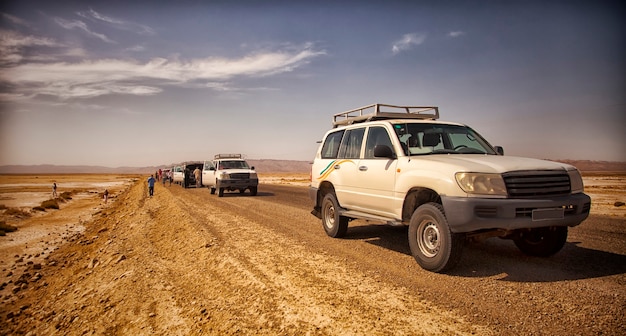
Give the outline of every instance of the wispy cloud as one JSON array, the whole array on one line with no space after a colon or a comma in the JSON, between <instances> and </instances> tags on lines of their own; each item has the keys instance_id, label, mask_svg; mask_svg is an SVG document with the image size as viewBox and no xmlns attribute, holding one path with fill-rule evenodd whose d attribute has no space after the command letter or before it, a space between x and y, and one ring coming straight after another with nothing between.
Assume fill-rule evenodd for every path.
<instances>
[{"instance_id":1,"label":"wispy cloud","mask_svg":"<svg viewBox=\"0 0 626 336\"><path fill-rule=\"evenodd\" d=\"M394 42L392 46L392 53L395 55L399 53L404 51L409 50L415 46L422 44L426 39L426 35L419 33L410 33L405 35L399 40Z\"/></svg>"},{"instance_id":2,"label":"wispy cloud","mask_svg":"<svg viewBox=\"0 0 626 336\"><path fill-rule=\"evenodd\" d=\"M293 46L281 50L258 52L239 58L223 58L213 57L183 61L176 59L155 58L145 63L135 61L112 59L106 59L73 63L66 62L21 64L4 70L0 74L0 80L10 83L15 87L14 93L27 96L40 95L51 95L62 99L95 97L109 94L152 95L162 92L162 85L183 85L191 83L199 84L204 83L207 87L224 88L215 83L225 82L236 77L254 77L269 76L294 70L308 63L314 58L327 54L322 50L316 50L311 43L298 47Z\"/></svg>"},{"instance_id":3,"label":"wispy cloud","mask_svg":"<svg viewBox=\"0 0 626 336\"><path fill-rule=\"evenodd\" d=\"M9 14L3 13L1 15L3 19L16 25L18 25L31 28L31 24L28 22L20 18Z\"/></svg>"},{"instance_id":4,"label":"wispy cloud","mask_svg":"<svg viewBox=\"0 0 626 336\"><path fill-rule=\"evenodd\" d=\"M0 29L0 65L6 66L23 61L26 57L24 56L23 49L30 47L62 47L62 45L53 39L22 34L11 30Z\"/></svg>"},{"instance_id":5,"label":"wispy cloud","mask_svg":"<svg viewBox=\"0 0 626 336\"><path fill-rule=\"evenodd\" d=\"M117 43L110 39L105 35L90 30L86 23L78 20L67 20L60 18L55 18L54 20L57 24L66 29L70 30L77 29L81 30L85 32L90 36L97 38L105 42L110 43Z\"/></svg>"},{"instance_id":6,"label":"wispy cloud","mask_svg":"<svg viewBox=\"0 0 626 336\"><path fill-rule=\"evenodd\" d=\"M82 17L87 19L100 21L119 29L128 31L132 31L138 34L145 35L154 35L155 31L149 26L137 23L119 19L104 15L92 9L87 10L89 11L82 11L75 13Z\"/></svg>"},{"instance_id":7,"label":"wispy cloud","mask_svg":"<svg viewBox=\"0 0 626 336\"><path fill-rule=\"evenodd\" d=\"M452 31L448 33L448 36L453 38L460 37L466 34L465 32L461 31Z\"/></svg>"}]
</instances>

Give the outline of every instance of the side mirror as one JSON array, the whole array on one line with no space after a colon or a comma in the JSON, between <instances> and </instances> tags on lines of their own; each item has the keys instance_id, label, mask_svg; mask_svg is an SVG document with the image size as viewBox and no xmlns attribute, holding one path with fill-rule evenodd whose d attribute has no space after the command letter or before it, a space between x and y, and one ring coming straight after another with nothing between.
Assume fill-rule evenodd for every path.
<instances>
[{"instance_id":1,"label":"side mirror","mask_svg":"<svg viewBox=\"0 0 626 336\"><path fill-rule=\"evenodd\" d=\"M495 149L498 155L504 155L504 150L502 146L495 146Z\"/></svg>"},{"instance_id":2,"label":"side mirror","mask_svg":"<svg viewBox=\"0 0 626 336\"><path fill-rule=\"evenodd\" d=\"M395 156L392 150L389 146L385 145L376 145L374 148L374 157L381 158L395 159Z\"/></svg>"},{"instance_id":3,"label":"side mirror","mask_svg":"<svg viewBox=\"0 0 626 336\"><path fill-rule=\"evenodd\" d=\"M255 167L253 166L249 169L254 170L255 170Z\"/></svg>"}]
</instances>

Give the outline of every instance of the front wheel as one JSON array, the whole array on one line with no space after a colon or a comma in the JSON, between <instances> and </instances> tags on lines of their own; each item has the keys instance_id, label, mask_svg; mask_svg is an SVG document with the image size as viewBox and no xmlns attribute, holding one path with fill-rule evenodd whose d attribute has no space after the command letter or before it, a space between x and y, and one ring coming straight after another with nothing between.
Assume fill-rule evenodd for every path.
<instances>
[{"instance_id":1,"label":"front wheel","mask_svg":"<svg viewBox=\"0 0 626 336\"><path fill-rule=\"evenodd\" d=\"M464 234L458 234L452 233L447 222L442 205L435 203L427 203L417 208L410 219L408 238L412 255L420 266L425 269L434 272L443 272L451 269L459 262L464 244L465 240Z\"/></svg>"},{"instance_id":2,"label":"front wheel","mask_svg":"<svg viewBox=\"0 0 626 336\"><path fill-rule=\"evenodd\" d=\"M346 235L349 218L340 215L338 202L334 193L329 191L324 197L322 201L321 211L323 227L328 236L335 238L340 238Z\"/></svg>"},{"instance_id":3,"label":"front wheel","mask_svg":"<svg viewBox=\"0 0 626 336\"><path fill-rule=\"evenodd\" d=\"M256 196L258 192L258 188L257 190L258 187L250 187L249 189L252 196Z\"/></svg>"},{"instance_id":4,"label":"front wheel","mask_svg":"<svg viewBox=\"0 0 626 336\"><path fill-rule=\"evenodd\" d=\"M223 197L224 195L224 188L219 188L218 191L218 197Z\"/></svg>"},{"instance_id":5,"label":"front wheel","mask_svg":"<svg viewBox=\"0 0 626 336\"><path fill-rule=\"evenodd\" d=\"M545 227L521 231L515 238L513 238L515 245L524 253L528 255L540 257L548 257L560 251L566 242L568 233L568 227Z\"/></svg>"}]
</instances>

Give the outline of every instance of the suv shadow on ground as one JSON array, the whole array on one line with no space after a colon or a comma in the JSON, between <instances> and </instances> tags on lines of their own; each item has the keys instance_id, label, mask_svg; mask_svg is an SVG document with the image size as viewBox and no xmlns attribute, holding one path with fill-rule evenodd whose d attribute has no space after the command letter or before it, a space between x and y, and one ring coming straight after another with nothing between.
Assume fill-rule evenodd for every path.
<instances>
[{"instance_id":1,"label":"suv shadow on ground","mask_svg":"<svg viewBox=\"0 0 626 336\"><path fill-rule=\"evenodd\" d=\"M527 256L517 249L513 241L497 238L491 238L478 242L467 241L465 246L464 253L457 267L446 274L461 277L490 277L502 275L499 280L514 282L546 282L567 281L602 277L626 273L626 255L597 250L579 246L581 242L573 241L567 242L561 251L552 256L547 258ZM411 256L411 252L407 240L408 231L406 227L392 227L382 224L362 224L348 229L348 234L342 239L351 240L359 240L400 253Z\"/></svg>"}]
</instances>

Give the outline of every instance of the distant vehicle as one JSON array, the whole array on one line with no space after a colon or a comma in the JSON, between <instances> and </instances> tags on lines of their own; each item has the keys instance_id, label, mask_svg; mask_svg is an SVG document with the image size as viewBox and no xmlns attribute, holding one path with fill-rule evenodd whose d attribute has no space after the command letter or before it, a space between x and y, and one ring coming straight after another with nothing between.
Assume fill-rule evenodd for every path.
<instances>
[{"instance_id":1,"label":"distant vehicle","mask_svg":"<svg viewBox=\"0 0 626 336\"><path fill-rule=\"evenodd\" d=\"M172 168L172 171L173 183L181 185L184 179L184 170L182 166L181 165L177 165Z\"/></svg>"},{"instance_id":2,"label":"distant vehicle","mask_svg":"<svg viewBox=\"0 0 626 336\"><path fill-rule=\"evenodd\" d=\"M210 188L211 194L215 194L217 189L219 198L223 196L225 191L238 191L243 194L247 189L252 196L256 196L258 189L258 177L254 167L250 167L241 154L216 154L213 161L205 161L202 176L203 184Z\"/></svg>"},{"instance_id":3,"label":"distant vehicle","mask_svg":"<svg viewBox=\"0 0 626 336\"><path fill-rule=\"evenodd\" d=\"M320 218L327 234L332 237L342 237L347 233L349 220L360 219L408 226L408 240L412 255L422 268L435 272L441 272L451 269L459 262L465 238L492 237L511 239L522 252L535 256L549 256L561 250L566 241L569 227L578 225L589 216L591 202L589 196L583 193L583 182L580 172L573 166L561 163L520 157L505 156L502 147L493 147L477 132L463 124L439 121L439 107L400 106L381 104L375 104L333 115L333 128L326 133L314 159L311 174L310 196L314 205L313 214Z\"/></svg>"},{"instance_id":4,"label":"distant vehicle","mask_svg":"<svg viewBox=\"0 0 626 336\"><path fill-rule=\"evenodd\" d=\"M195 177L193 171L197 168L203 169L203 161L187 161L189 162L184 162L172 168L173 172L173 183L180 184L183 188L187 188L191 186L195 187L197 186Z\"/></svg>"}]
</instances>

